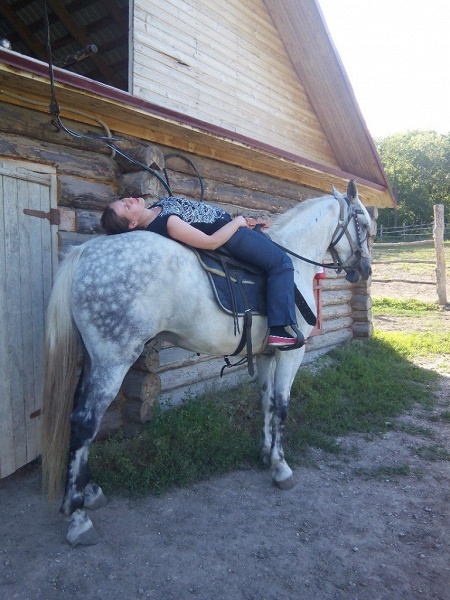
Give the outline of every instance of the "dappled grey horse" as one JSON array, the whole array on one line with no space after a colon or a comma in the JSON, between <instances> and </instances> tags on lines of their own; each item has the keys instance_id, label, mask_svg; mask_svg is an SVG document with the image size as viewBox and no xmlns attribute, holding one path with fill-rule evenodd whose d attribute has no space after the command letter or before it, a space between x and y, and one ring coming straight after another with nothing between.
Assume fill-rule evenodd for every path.
<instances>
[{"instance_id":1,"label":"dappled grey horse","mask_svg":"<svg viewBox=\"0 0 450 600\"><path fill-rule=\"evenodd\" d=\"M125 235L101 236L71 250L60 266L51 295L47 314L43 416L43 468L44 482L51 495L56 495L66 471L66 485L61 511L72 518L67 538L73 543L95 543L98 537L84 509L101 506L104 498L99 486L90 481L88 454L104 413L117 394L126 373L139 356L148 340L156 338L170 342L179 347L199 353L218 356L231 355L237 346L232 317L218 307L206 273L190 249L172 240L144 231L134 231ZM368 243L371 227L370 215L359 200L355 183L351 181L344 196L333 189L333 194L304 201L277 218L266 232L273 240L293 253L296 285L314 312L313 279L318 267L295 256L302 255L318 263L329 248L337 266L346 271L349 280L367 279L371 273ZM287 415L291 386L304 355L304 347L286 352L267 348L267 322L265 316L255 316L251 333L264 419L261 446L262 461L270 467L274 483L283 489L293 486L292 472L284 457L282 445L283 426ZM298 312L298 327L306 339L312 329ZM84 358L79 376L79 356Z\"/></svg>"}]
</instances>

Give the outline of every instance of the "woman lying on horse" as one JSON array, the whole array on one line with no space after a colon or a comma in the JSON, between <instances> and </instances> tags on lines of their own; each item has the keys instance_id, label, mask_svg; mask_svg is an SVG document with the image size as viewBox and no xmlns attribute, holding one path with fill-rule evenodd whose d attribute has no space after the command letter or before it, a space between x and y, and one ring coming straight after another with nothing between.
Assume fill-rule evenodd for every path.
<instances>
[{"instance_id":1,"label":"woman lying on horse","mask_svg":"<svg viewBox=\"0 0 450 600\"><path fill-rule=\"evenodd\" d=\"M298 331L296 327L293 265L289 256L274 244L265 236L249 228L244 216L231 217L225 210L206 203L170 196L160 200L148 208L143 198L125 198L113 202L106 207L101 219L101 225L107 234L118 234L138 229L150 231L199 249L214 250L222 246L235 257L262 269L267 275L267 314L269 330L268 345L273 346L299 346ZM296 337L284 328L295 325Z\"/></svg>"}]
</instances>

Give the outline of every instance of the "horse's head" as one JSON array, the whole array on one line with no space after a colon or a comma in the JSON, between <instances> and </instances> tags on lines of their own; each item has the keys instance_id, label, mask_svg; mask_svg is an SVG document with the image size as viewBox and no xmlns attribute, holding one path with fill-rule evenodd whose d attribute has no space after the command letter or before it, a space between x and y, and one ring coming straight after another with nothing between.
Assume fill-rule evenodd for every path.
<instances>
[{"instance_id":1,"label":"horse's head","mask_svg":"<svg viewBox=\"0 0 450 600\"><path fill-rule=\"evenodd\" d=\"M369 238L372 234L372 222L368 212L359 199L355 181L351 180L348 184L346 194L341 194L333 187L333 195L340 203L340 214L339 221L330 244L329 250L336 265L347 273L346 278L350 283L355 283L361 278L366 281L372 273L370 256L368 244Z\"/></svg>"}]
</instances>

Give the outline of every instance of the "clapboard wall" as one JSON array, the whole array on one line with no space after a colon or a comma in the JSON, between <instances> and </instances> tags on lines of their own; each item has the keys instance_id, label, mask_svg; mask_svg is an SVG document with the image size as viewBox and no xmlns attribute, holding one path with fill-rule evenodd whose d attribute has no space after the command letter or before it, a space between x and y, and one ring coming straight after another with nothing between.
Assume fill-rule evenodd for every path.
<instances>
[{"instance_id":1,"label":"clapboard wall","mask_svg":"<svg viewBox=\"0 0 450 600\"><path fill-rule=\"evenodd\" d=\"M225 3L221 0L168 0L162 3L155 0L134 0L131 91L133 95L243 135L329 166L338 167L337 163L309 100L265 6L263 0L229 0Z\"/></svg>"}]
</instances>

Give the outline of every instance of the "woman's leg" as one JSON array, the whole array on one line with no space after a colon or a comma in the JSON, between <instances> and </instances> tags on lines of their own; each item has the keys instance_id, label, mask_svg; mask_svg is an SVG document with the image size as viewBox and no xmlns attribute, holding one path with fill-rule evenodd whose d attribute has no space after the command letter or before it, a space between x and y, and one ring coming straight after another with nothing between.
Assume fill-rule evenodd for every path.
<instances>
[{"instance_id":1,"label":"woman's leg","mask_svg":"<svg viewBox=\"0 0 450 600\"><path fill-rule=\"evenodd\" d=\"M280 326L286 326L292 324L296 324L294 286L294 272L292 262L289 256L262 234L248 228L240 228L224 246L228 250L237 258L244 260L264 270L267 275L267 301L268 323L269 327Z\"/></svg>"}]
</instances>

